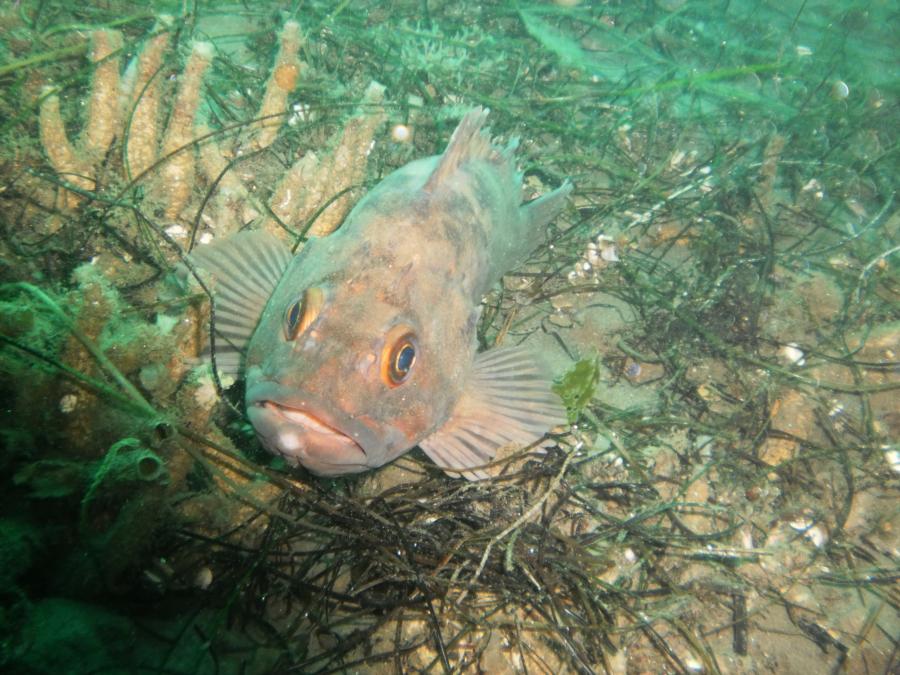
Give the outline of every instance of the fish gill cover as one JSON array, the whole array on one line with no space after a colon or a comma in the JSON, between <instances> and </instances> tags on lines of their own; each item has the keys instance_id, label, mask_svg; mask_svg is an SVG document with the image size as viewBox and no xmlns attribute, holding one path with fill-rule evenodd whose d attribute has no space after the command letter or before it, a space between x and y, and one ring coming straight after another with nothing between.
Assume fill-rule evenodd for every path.
<instances>
[{"instance_id":1,"label":"fish gill cover","mask_svg":"<svg viewBox=\"0 0 900 675\"><path fill-rule=\"evenodd\" d=\"M890 2L697 2L267 3L248 5L101 3L23 0L0 7L0 174L3 493L0 520L0 668L12 673L641 672L894 672L898 666L900 417L898 413L898 120L897 7ZM355 478L322 479L291 469L262 450L246 418L232 351L222 348L218 370L208 365L209 286L192 278L189 251L246 229L268 231L298 249L337 230L352 206L393 169L442 151L456 123L476 105L489 108L493 136L519 139L526 200L572 180L571 205L549 226L547 241L484 297L476 335L480 348L521 345L546 361L571 421L536 448L503 448L489 481L451 479L418 452Z\"/></svg>"}]
</instances>

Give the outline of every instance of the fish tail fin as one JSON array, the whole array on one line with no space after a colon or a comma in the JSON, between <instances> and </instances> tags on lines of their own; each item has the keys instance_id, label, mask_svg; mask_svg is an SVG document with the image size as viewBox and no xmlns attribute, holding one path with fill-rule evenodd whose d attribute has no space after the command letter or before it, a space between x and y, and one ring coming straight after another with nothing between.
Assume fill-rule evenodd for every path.
<instances>
[{"instance_id":1,"label":"fish tail fin","mask_svg":"<svg viewBox=\"0 0 900 675\"><path fill-rule=\"evenodd\" d=\"M556 217L564 207L566 199L573 189L572 183L566 180L560 187L529 202L521 207L528 225L528 230L534 232L543 230L544 226Z\"/></svg>"}]
</instances>

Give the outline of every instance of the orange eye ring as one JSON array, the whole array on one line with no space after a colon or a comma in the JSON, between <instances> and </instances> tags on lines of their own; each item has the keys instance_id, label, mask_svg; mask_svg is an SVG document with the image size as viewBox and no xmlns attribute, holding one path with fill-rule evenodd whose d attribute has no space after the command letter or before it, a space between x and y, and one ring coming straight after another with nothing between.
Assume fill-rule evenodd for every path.
<instances>
[{"instance_id":1,"label":"orange eye ring","mask_svg":"<svg viewBox=\"0 0 900 675\"><path fill-rule=\"evenodd\" d=\"M395 387L407 381L417 360L417 345L414 333L406 326L396 326L387 333L382 358L382 379L389 387Z\"/></svg>"}]
</instances>

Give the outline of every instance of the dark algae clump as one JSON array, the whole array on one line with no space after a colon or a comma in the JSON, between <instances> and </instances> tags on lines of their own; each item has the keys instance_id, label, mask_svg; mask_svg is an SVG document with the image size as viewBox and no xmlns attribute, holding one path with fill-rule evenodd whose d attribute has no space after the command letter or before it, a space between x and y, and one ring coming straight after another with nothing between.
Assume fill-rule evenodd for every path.
<instances>
[{"instance_id":1,"label":"dark algae clump","mask_svg":"<svg viewBox=\"0 0 900 675\"><path fill-rule=\"evenodd\" d=\"M892 2L583 2L153 3L20 0L0 7L0 396L3 411L0 516L0 671L19 674L80 673L894 673L900 666L900 499L900 369L900 217L898 209L898 8ZM488 289L458 333L476 337L479 353L510 348L527 355L565 406L568 420L529 446L503 442L477 482L448 476L419 449L359 475L321 478L264 449L245 410L246 325L210 302L218 283L201 272L202 247L265 233L292 254L343 239L340 228L354 205L397 168L444 151L460 119L481 106L497 148L514 147L526 203L570 181L573 190L528 257ZM281 322L315 331L329 291L299 288ZM347 285L390 259L362 245L345 266ZM409 244L408 226L386 221L383 239ZM381 299L401 307L416 286L397 284ZM448 293L428 309L437 320L451 315ZM407 350L394 363L398 382L415 363ZM500 438L487 424L464 433ZM364 363L365 353L346 353L347 363ZM351 394L336 382L330 401ZM457 284L474 270L448 271ZM379 314L362 306L359 325Z\"/></svg>"}]
</instances>

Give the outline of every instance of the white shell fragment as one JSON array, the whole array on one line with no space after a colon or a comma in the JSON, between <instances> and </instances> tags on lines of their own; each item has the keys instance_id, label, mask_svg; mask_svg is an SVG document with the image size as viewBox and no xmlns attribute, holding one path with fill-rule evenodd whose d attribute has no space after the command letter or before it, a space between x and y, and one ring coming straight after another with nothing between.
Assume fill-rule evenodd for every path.
<instances>
[{"instance_id":1,"label":"white shell fragment","mask_svg":"<svg viewBox=\"0 0 900 675\"><path fill-rule=\"evenodd\" d=\"M837 80L832 84L831 95L836 100L842 100L848 98L850 93L849 87L843 80Z\"/></svg>"},{"instance_id":2,"label":"white shell fragment","mask_svg":"<svg viewBox=\"0 0 900 675\"><path fill-rule=\"evenodd\" d=\"M196 587L202 590L207 590L213 582L213 573L210 567L204 565L197 573L194 581Z\"/></svg>"},{"instance_id":3,"label":"white shell fragment","mask_svg":"<svg viewBox=\"0 0 900 675\"><path fill-rule=\"evenodd\" d=\"M166 228L165 231L170 237L177 239L181 239L186 238L188 232L185 227L179 224L175 224Z\"/></svg>"},{"instance_id":4,"label":"white shell fragment","mask_svg":"<svg viewBox=\"0 0 900 675\"><path fill-rule=\"evenodd\" d=\"M396 124L391 131L391 137L394 142L401 143L407 143L411 138L412 134L410 128L404 124Z\"/></svg>"},{"instance_id":5,"label":"white shell fragment","mask_svg":"<svg viewBox=\"0 0 900 675\"><path fill-rule=\"evenodd\" d=\"M795 343L788 343L779 350L779 355L782 359L784 361L790 365L802 366L805 365L805 354L801 348Z\"/></svg>"},{"instance_id":6,"label":"white shell fragment","mask_svg":"<svg viewBox=\"0 0 900 675\"><path fill-rule=\"evenodd\" d=\"M617 246L614 239L608 235L600 234L592 241L588 242L581 258L575 263L574 268L568 275L570 283L577 283L581 280L591 277L611 263L618 262L620 259L618 255Z\"/></svg>"},{"instance_id":7,"label":"white shell fragment","mask_svg":"<svg viewBox=\"0 0 900 675\"><path fill-rule=\"evenodd\" d=\"M892 471L896 473L900 473L900 451L896 447L888 446L884 446L884 453L885 459Z\"/></svg>"},{"instance_id":8,"label":"white shell fragment","mask_svg":"<svg viewBox=\"0 0 900 675\"><path fill-rule=\"evenodd\" d=\"M66 394L61 399L59 403L59 408L62 413L67 414L72 412L76 407L78 403L78 397L74 394Z\"/></svg>"},{"instance_id":9,"label":"white shell fragment","mask_svg":"<svg viewBox=\"0 0 900 675\"><path fill-rule=\"evenodd\" d=\"M814 524L810 520L801 517L789 523L793 529L804 534L817 548L821 548L827 540L827 535L820 525Z\"/></svg>"},{"instance_id":10,"label":"white shell fragment","mask_svg":"<svg viewBox=\"0 0 900 675\"><path fill-rule=\"evenodd\" d=\"M602 259L608 262L618 262L619 258L617 252L616 245L613 239L606 235L599 235L597 238L597 245L600 250L600 254Z\"/></svg>"}]
</instances>

